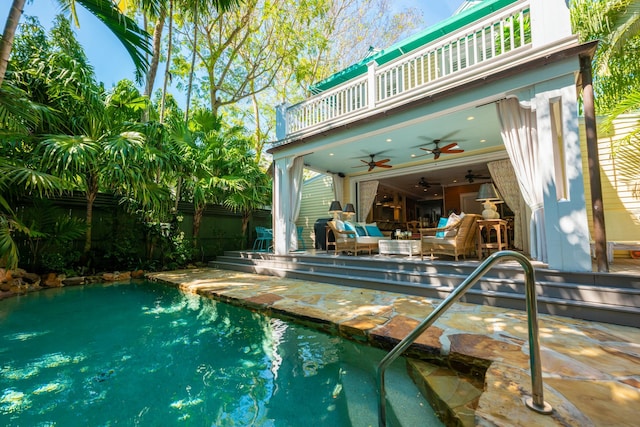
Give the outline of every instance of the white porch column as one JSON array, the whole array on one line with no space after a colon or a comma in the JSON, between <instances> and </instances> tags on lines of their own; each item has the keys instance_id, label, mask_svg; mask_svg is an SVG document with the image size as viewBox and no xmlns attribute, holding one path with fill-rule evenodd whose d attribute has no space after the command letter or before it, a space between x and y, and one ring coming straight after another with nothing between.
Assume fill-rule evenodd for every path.
<instances>
[{"instance_id":1,"label":"white porch column","mask_svg":"<svg viewBox=\"0 0 640 427\"><path fill-rule=\"evenodd\" d=\"M274 253L281 255L287 254L291 250L297 249L297 234L295 221L299 211L300 196L302 181L302 167L303 169L302 157L298 157L291 156L274 160L274 181L272 215L273 225ZM293 167L297 164L297 168Z\"/></svg>"},{"instance_id":2,"label":"white porch column","mask_svg":"<svg viewBox=\"0 0 640 427\"><path fill-rule=\"evenodd\" d=\"M274 177L272 214L273 226L274 254L284 255L289 252L290 241L288 229L288 221L290 206L288 202L291 186L288 170L293 161L293 157L288 157L275 160Z\"/></svg>"},{"instance_id":3,"label":"white porch column","mask_svg":"<svg viewBox=\"0 0 640 427\"><path fill-rule=\"evenodd\" d=\"M554 82L554 87L559 87L564 83L564 88L545 91L546 84L542 84L537 87L534 102L536 111L539 152L538 165L543 188L544 214L546 229L546 244L549 268L567 271L592 271L589 244L589 233L586 209L579 136L579 129L575 83L572 74L563 78L564 82Z\"/></svg>"}]
</instances>

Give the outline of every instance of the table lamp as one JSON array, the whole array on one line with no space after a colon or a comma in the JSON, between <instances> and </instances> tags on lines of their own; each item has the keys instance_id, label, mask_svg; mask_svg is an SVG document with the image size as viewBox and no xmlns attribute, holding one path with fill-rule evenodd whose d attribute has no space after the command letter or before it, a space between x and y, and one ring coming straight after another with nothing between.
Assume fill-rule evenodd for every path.
<instances>
[{"instance_id":1,"label":"table lamp","mask_svg":"<svg viewBox=\"0 0 640 427\"><path fill-rule=\"evenodd\" d=\"M478 193L476 200L483 203L483 208L482 215L485 220L492 219L498 219L501 217L497 211L496 203L502 203L502 201L495 186L491 183L484 183L486 184L481 184Z\"/></svg>"},{"instance_id":2,"label":"table lamp","mask_svg":"<svg viewBox=\"0 0 640 427\"><path fill-rule=\"evenodd\" d=\"M353 204L351 203L347 203L343 211L344 216L345 216L347 221L350 221L353 215L355 215L355 208Z\"/></svg>"},{"instance_id":3,"label":"table lamp","mask_svg":"<svg viewBox=\"0 0 640 427\"><path fill-rule=\"evenodd\" d=\"M342 211L342 209L341 205L339 201L332 201L330 205L329 212L330 213L332 213L334 217L333 218L334 221L339 219L339 215Z\"/></svg>"}]
</instances>

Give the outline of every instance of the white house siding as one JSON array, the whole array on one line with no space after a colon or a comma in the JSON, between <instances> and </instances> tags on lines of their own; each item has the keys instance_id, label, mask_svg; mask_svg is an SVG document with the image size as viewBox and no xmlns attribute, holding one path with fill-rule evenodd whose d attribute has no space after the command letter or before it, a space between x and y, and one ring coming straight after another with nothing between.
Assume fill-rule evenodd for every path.
<instances>
[{"instance_id":1,"label":"white house siding","mask_svg":"<svg viewBox=\"0 0 640 427\"><path fill-rule=\"evenodd\" d=\"M303 228L302 236L307 249L311 249L315 247L315 240L314 225L317 219L322 218L330 218L331 216L328 211L331 202L334 196L332 178L326 175L319 175L315 177L307 180L303 184L302 197L299 216L296 225ZM298 245L300 250L302 245Z\"/></svg>"}]
</instances>

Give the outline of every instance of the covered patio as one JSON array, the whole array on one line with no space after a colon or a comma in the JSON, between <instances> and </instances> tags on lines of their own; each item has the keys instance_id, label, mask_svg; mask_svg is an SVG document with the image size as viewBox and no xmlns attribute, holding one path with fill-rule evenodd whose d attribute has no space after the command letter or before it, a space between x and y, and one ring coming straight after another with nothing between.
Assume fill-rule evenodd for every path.
<instances>
[{"instance_id":1,"label":"covered patio","mask_svg":"<svg viewBox=\"0 0 640 427\"><path fill-rule=\"evenodd\" d=\"M586 78L583 67L594 52L594 44L580 45L571 33L566 3L542 0L488 0L411 38L370 57L314 86L316 94L298 105L278 107L277 140L269 150L274 160L274 252L281 256L297 249L296 220L299 211L302 174L304 168L332 175L335 201L355 204L357 222L369 221L381 187L423 192L422 200L428 199L429 189L420 182L440 182L447 177L495 183L514 216L514 246L551 269L568 272L592 271L589 229L579 137L577 94Z\"/></svg>"}]
</instances>

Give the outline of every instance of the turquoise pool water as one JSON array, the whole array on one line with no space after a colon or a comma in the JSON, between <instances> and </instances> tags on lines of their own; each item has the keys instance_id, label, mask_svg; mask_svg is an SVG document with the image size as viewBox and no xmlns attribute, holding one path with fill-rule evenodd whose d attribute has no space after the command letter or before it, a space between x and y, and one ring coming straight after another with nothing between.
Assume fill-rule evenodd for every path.
<instances>
[{"instance_id":1,"label":"turquoise pool water","mask_svg":"<svg viewBox=\"0 0 640 427\"><path fill-rule=\"evenodd\" d=\"M349 426L341 380L345 360L354 360L363 366L365 360L379 361L384 354L379 350L359 345L306 328L194 295L188 295L166 286L146 282L138 284L99 285L51 290L0 301L0 425L17 426L123 425L260 426Z\"/></svg>"}]
</instances>

